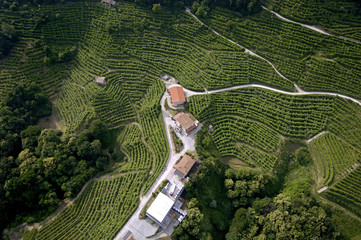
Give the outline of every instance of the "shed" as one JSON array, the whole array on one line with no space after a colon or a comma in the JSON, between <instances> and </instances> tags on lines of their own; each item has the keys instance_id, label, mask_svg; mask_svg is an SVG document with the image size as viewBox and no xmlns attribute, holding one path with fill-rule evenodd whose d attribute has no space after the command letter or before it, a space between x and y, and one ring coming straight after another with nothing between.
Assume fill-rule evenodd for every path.
<instances>
[{"instance_id":1,"label":"shed","mask_svg":"<svg viewBox=\"0 0 361 240\"><path fill-rule=\"evenodd\" d=\"M106 83L105 77L102 77L100 76L95 78L95 82L99 85L105 85Z\"/></svg>"},{"instance_id":2,"label":"shed","mask_svg":"<svg viewBox=\"0 0 361 240\"><path fill-rule=\"evenodd\" d=\"M102 0L101 2L105 5L110 6L114 6L116 2L113 0Z\"/></svg>"}]
</instances>

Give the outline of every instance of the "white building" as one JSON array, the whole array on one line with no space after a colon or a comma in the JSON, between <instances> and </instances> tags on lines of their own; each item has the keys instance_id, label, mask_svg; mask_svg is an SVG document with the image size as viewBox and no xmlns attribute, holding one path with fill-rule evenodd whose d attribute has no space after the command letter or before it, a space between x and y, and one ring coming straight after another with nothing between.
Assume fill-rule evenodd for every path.
<instances>
[{"instance_id":1,"label":"white building","mask_svg":"<svg viewBox=\"0 0 361 240\"><path fill-rule=\"evenodd\" d=\"M151 206L149 208L146 213L146 215L163 228L168 226L171 220L168 216L167 216L172 209L173 205L174 205L174 201L164 194L163 193L159 193L159 194L153 202Z\"/></svg>"}]
</instances>

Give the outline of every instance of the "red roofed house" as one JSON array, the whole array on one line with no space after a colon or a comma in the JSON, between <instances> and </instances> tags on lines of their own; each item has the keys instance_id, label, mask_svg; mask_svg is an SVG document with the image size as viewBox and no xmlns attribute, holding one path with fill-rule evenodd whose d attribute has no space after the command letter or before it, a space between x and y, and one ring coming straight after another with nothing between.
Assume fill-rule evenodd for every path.
<instances>
[{"instance_id":1,"label":"red roofed house","mask_svg":"<svg viewBox=\"0 0 361 240\"><path fill-rule=\"evenodd\" d=\"M185 154L181 160L175 165L173 166L174 170L175 168L174 173L177 175L182 179L183 179L187 176L189 172L192 168L196 161L189 156L190 155Z\"/></svg>"},{"instance_id":2,"label":"red roofed house","mask_svg":"<svg viewBox=\"0 0 361 240\"><path fill-rule=\"evenodd\" d=\"M184 104L186 101L184 93L182 86L178 85L173 85L169 87L169 91L171 99L171 103L176 106L178 106Z\"/></svg>"},{"instance_id":3,"label":"red roofed house","mask_svg":"<svg viewBox=\"0 0 361 240\"><path fill-rule=\"evenodd\" d=\"M180 112L174 116L173 117L173 118L176 122L177 126L182 128L182 132L187 136L189 133L197 127L199 122L195 119L193 120L190 115L189 113Z\"/></svg>"}]
</instances>

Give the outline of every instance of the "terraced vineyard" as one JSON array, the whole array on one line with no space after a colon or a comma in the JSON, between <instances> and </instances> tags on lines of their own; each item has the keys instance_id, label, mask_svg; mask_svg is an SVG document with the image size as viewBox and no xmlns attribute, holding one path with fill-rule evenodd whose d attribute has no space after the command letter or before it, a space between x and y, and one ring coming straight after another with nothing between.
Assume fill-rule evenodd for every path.
<instances>
[{"instance_id":1,"label":"terraced vineyard","mask_svg":"<svg viewBox=\"0 0 361 240\"><path fill-rule=\"evenodd\" d=\"M315 160L315 161L321 163L322 175L324 179L324 184L329 185L332 181L335 175L338 175L342 173L352 165L357 162L361 160L361 151L346 142L333 134L327 133L314 140L310 145L310 149L312 156Z\"/></svg>"},{"instance_id":2,"label":"terraced vineyard","mask_svg":"<svg viewBox=\"0 0 361 240\"><path fill-rule=\"evenodd\" d=\"M311 96L307 95L303 96L293 96L277 93L267 90L255 88L248 88L229 91L220 93L204 95L197 95L190 97L189 109L196 118L202 121L210 118L224 114L234 114L242 117L256 120L275 130L282 135L287 136L305 138L309 138L325 129L329 115L333 112L334 97L325 96Z\"/></svg>"},{"instance_id":3,"label":"terraced vineyard","mask_svg":"<svg viewBox=\"0 0 361 240\"><path fill-rule=\"evenodd\" d=\"M272 62L281 73L289 79L296 82L303 90L317 90L341 93L361 99L359 81L360 71L359 64L361 55L361 45L357 43L330 36L328 36L292 23L286 22L278 18L268 11L264 10L260 13L250 17L244 18L231 11L218 8L210 12L210 18L201 19L217 31L258 54Z\"/></svg>"},{"instance_id":4,"label":"terraced vineyard","mask_svg":"<svg viewBox=\"0 0 361 240\"><path fill-rule=\"evenodd\" d=\"M348 209L359 216L361 216L361 168L359 167L348 174L327 191L326 190L325 196L332 201L333 201Z\"/></svg>"},{"instance_id":5,"label":"terraced vineyard","mask_svg":"<svg viewBox=\"0 0 361 240\"><path fill-rule=\"evenodd\" d=\"M268 170L272 171L274 165L277 160L275 153L281 142L281 138L277 133L261 124L250 120L231 116L223 116L210 120L209 123L214 127L214 132L212 132L212 138L216 145L218 151L224 156L234 156L252 166L259 165Z\"/></svg>"},{"instance_id":6,"label":"terraced vineyard","mask_svg":"<svg viewBox=\"0 0 361 240\"><path fill-rule=\"evenodd\" d=\"M140 172L128 173L123 176L110 179L99 180L91 183L77 201L72 204L53 221L41 228L36 236L36 239L109 239L113 238L138 206L139 200L140 189L145 180L146 171L138 171Z\"/></svg>"},{"instance_id":7,"label":"terraced vineyard","mask_svg":"<svg viewBox=\"0 0 361 240\"><path fill-rule=\"evenodd\" d=\"M56 107L64 121L68 131L73 132L96 117L100 118L112 127L118 126L125 121L134 120L135 115L131 107L132 103L136 104L144 95L149 87L159 81L158 76L163 73L167 73L177 78L183 86L196 90L211 89L252 82L262 83L293 91L292 83L282 78L273 71L272 67L262 60L244 53L242 49L232 44L203 27L184 11L166 12L159 14L152 14L147 10L126 2L116 3L121 12L103 6L96 2L75 2L77 3L42 6L39 12L53 19L40 25L41 32L35 29L35 22L28 42L19 43L19 52L14 52L0 67L2 69L10 69L14 71L1 71L0 79L4 79L2 83L9 91L9 75L24 81L36 81L46 88L50 97L60 96L60 102ZM54 64L44 67L44 45L51 43L56 45L64 42L77 47L77 54L71 64ZM102 88L92 83L97 76L105 76L108 84ZM15 21L19 24L25 24L19 16ZM12 15L3 9L2 15ZM36 40L42 34L43 40ZM25 48L25 55L21 53ZM122 107L113 106L118 104Z\"/></svg>"},{"instance_id":8,"label":"terraced vineyard","mask_svg":"<svg viewBox=\"0 0 361 240\"><path fill-rule=\"evenodd\" d=\"M300 22L319 26L334 34L361 40L361 31L360 24L361 18L357 13L356 2L344 0L330 0L322 2L314 1L281 0L272 1L273 10L290 19Z\"/></svg>"},{"instance_id":9,"label":"terraced vineyard","mask_svg":"<svg viewBox=\"0 0 361 240\"><path fill-rule=\"evenodd\" d=\"M19 9L17 14L5 8L0 8L0 19L15 26L20 38L9 56L0 62L0 103L17 82L35 82L45 89L64 125L64 131L75 133L85 127L95 119L100 119L110 128L125 127L125 133L122 140L122 149L129 157L129 161L120 171L120 176L95 181L89 185L80 197L54 220L28 236L40 239L112 239L139 205L139 195L147 192L162 171L169 156L167 137L160 107L160 100L166 90L160 76L164 73L176 78L182 86L195 91L211 90L250 83L256 83L295 93L294 81L304 90L313 90L335 92L361 99L360 75L361 45L354 42L320 34L295 24L282 21L265 10L253 16L243 17L231 11L218 8L210 12L208 19L200 19L222 34L269 60L288 80L280 76L270 64L211 31L183 10L171 10L164 8L159 14L127 1L118 1L113 9L94 1L77 1L70 3L41 6L30 11ZM211 137L222 156L233 156L250 165L272 171L278 159L278 154L283 138L308 139L325 130L329 132L309 144L313 158L321 164L324 184L329 184L353 164L360 161L361 143L361 105L338 97L323 95L290 95L257 88L244 88L213 94L195 95L189 98L188 110L200 121L207 121L215 127ZM336 183L324 194L327 198L351 210L361 207L360 190L360 167ZM339 13L333 25L324 24L329 30L360 40L358 18L350 16L346 21L347 29L338 27L345 14ZM69 61L46 63L48 49L76 48L73 58ZM311 22L316 19L310 9L316 6L309 5L304 12L290 13L297 21L312 15ZM282 1L275 0L276 7L281 11L294 4L293 0ZM106 78L106 85L97 84L94 79L101 76ZM337 11L330 3L325 8Z\"/></svg>"},{"instance_id":10,"label":"terraced vineyard","mask_svg":"<svg viewBox=\"0 0 361 240\"><path fill-rule=\"evenodd\" d=\"M129 126L128 127L125 134L125 139L123 142L122 147L129 156L130 157L129 162L125 167L124 170L129 170L144 169L150 171L152 167L153 158L152 160L152 154L145 144L143 143L140 130L138 126L134 124Z\"/></svg>"}]
</instances>

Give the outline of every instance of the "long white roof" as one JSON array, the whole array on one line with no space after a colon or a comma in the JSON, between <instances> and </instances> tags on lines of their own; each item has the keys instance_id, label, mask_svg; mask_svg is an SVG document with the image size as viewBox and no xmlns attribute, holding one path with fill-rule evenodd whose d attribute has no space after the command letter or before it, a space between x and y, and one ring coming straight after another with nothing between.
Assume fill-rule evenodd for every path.
<instances>
[{"instance_id":1,"label":"long white roof","mask_svg":"<svg viewBox=\"0 0 361 240\"><path fill-rule=\"evenodd\" d=\"M169 197L162 193L159 193L159 194L153 202L152 204L147 211L147 214L151 216L155 219L160 223L162 223L164 219L172 207L174 203Z\"/></svg>"}]
</instances>

